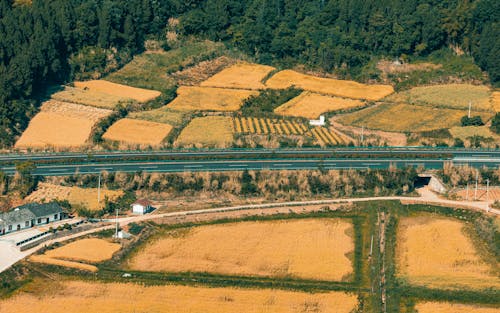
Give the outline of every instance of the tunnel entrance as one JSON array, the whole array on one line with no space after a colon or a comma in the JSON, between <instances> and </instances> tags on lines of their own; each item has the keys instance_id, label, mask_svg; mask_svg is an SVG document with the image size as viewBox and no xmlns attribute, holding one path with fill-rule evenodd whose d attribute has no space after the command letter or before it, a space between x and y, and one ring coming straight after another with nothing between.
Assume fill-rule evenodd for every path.
<instances>
[{"instance_id":1,"label":"tunnel entrance","mask_svg":"<svg viewBox=\"0 0 500 313\"><path fill-rule=\"evenodd\" d=\"M430 176L421 176L417 177L414 183L414 187L417 188L421 188L429 185L430 181L432 177Z\"/></svg>"}]
</instances>

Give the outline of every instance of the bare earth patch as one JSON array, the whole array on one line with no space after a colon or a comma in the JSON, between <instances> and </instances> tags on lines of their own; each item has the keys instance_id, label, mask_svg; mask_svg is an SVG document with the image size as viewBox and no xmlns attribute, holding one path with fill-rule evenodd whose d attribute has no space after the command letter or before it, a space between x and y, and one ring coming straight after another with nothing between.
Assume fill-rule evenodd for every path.
<instances>
[{"instance_id":1,"label":"bare earth patch","mask_svg":"<svg viewBox=\"0 0 500 313\"><path fill-rule=\"evenodd\" d=\"M369 85L351 81L316 77L299 73L292 70L284 70L272 76L266 83L269 88L278 89L284 89L293 86L306 90L319 93L343 97L358 99L375 100L379 100L389 95L395 91L391 85Z\"/></svg>"},{"instance_id":2,"label":"bare earth patch","mask_svg":"<svg viewBox=\"0 0 500 313\"><path fill-rule=\"evenodd\" d=\"M93 127L100 119L109 115L113 111L76 104L49 100L43 104L41 111L30 122L27 128L16 143L15 147L22 148L32 147L36 148L47 147L76 147L84 145L87 141L91 133Z\"/></svg>"},{"instance_id":3,"label":"bare earth patch","mask_svg":"<svg viewBox=\"0 0 500 313\"><path fill-rule=\"evenodd\" d=\"M212 60L203 61L193 66L174 73L170 74L171 77L175 78L179 85L190 86L195 86L206 80L212 76L216 73L231 65L235 64L237 60L223 56L222 56Z\"/></svg>"},{"instance_id":4,"label":"bare earth patch","mask_svg":"<svg viewBox=\"0 0 500 313\"><path fill-rule=\"evenodd\" d=\"M391 61L386 60L382 60L377 63L377 68L386 74L399 73L407 73L415 71L429 71L441 68L443 66L440 64L436 64L427 62L415 63L409 63L397 64Z\"/></svg>"},{"instance_id":5,"label":"bare earth patch","mask_svg":"<svg viewBox=\"0 0 500 313\"><path fill-rule=\"evenodd\" d=\"M118 121L109 128L103 136L104 139L128 143L136 144L159 145L171 131L173 127L171 125L147 121L124 118Z\"/></svg>"},{"instance_id":6,"label":"bare earth patch","mask_svg":"<svg viewBox=\"0 0 500 313\"><path fill-rule=\"evenodd\" d=\"M421 303L417 303L416 308L419 313L480 313L499 313L500 309L496 308L488 307L484 307L473 305L459 304L455 303L443 302L423 302Z\"/></svg>"},{"instance_id":7,"label":"bare earth patch","mask_svg":"<svg viewBox=\"0 0 500 313\"><path fill-rule=\"evenodd\" d=\"M98 210L104 207L105 197L112 201L123 195L123 191L119 190L111 190L101 189L100 197L100 202L97 201L98 192L97 188L90 188L68 187L42 182L38 184L37 190L24 199L29 202L48 202L54 200L67 200L73 205L80 205L92 211Z\"/></svg>"},{"instance_id":8,"label":"bare earth patch","mask_svg":"<svg viewBox=\"0 0 500 313\"><path fill-rule=\"evenodd\" d=\"M306 312L325 313L350 313L357 307L357 295L340 292L310 293L278 290L194 287L172 285L160 286L147 286L128 283L94 283L79 281L63 281L41 295L25 292L21 292L6 300L0 301L0 308L6 312L33 313L43 312L54 313L78 313L97 312L104 313L127 312L164 312L187 313L223 313L246 312L286 313L302 313Z\"/></svg>"},{"instance_id":9,"label":"bare earth patch","mask_svg":"<svg viewBox=\"0 0 500 313\"><path fill-rule=\"evenodd\" d=\"M354 240L349 234L354 231L351 223L341 219L295 220L256 222L247 222L195 227L184 233L172 233L146 245L130 262L130 267L135 270L178 272L207 272L233 275L287 277L336 281L346 281L353 272L352 262L347 255L354 251Z\"/></svg>"},{"instance_id":10,"label":"bare earth patch","mask_svg":"<svg viewBox=\"0 0 500 313\"><path fill-rule=\"evenodd\" d=\"M303 117L313 119L318 117L324 113L334 111L344 110L363 106L365 103L359 100L341 98L337 97L326 96L306 91L275 109L275 113L282 115L288 116Z\"/></svg>"},{"instance_id":11,"label":"bare earth patch","mask_svg":"<svg viewBox=\"0 0 500 313\"><path fill-rule=\"evenodd\" d=\"M177 91L177 97L167 105L167 107L174 110L185 111L234 111L239 110L244 100L259 93L255 91L243 90L228 89L205 87L198 87L180 86Z\"/></svg>"},{"instance_id":12,"label":"bare earth patch","mask_svg":"<svg viewBox=\"0 0 500 313\"><path fill-rule=\"evenodd\" d=\"M234 88L249 89L264 89L266 88L262 81L265 77L275 69L274 67L259 64L239 63L223 70L201 83L201 86L208 87Z\"/></svg>"},{"instance_id":13,"label":"bare earth patch","mask_svg":"<svg viewBox=\"0 0 500 313\"><path fill-rule=\"evenodd\" d=\"M421 216L421 217L401 218L398 231L397 260L399 275L408 280L412 284L434 288L462 288L466 287L478 289L492 287L496 288L500 287L500 279L498 275L498 268L493 268L482 259L478 253L473 242L465 233L463 222L450 219Z\"/></svg>"},{"instance_id":14,"label":"bare earth patch","mask_svg":"<svg viewBox=\"0 0 500 313\"><path fill-rule=\"evenodd\" d=\"M201 117L193 119L181 132L175 143L176 146L193 146L200 147L205 146L218 147L222 148L231 145L233 138L233 132L232 119L231 117L217 116L208 116L206 117Z\"/></svg>"},{"instance_id":15,"label":"bare earth patch","mask_svg":"<svg viewBox=\"0 0 500 313\"><path fill-rule=\"evenodd\" d=\"M129 98L136 100L140 102L146 102L154 99L161 95L161 92L158 91L139 88L132 87L103 80L90 80L92 81L74 82L75 87L87 90L95 91L105 93L111 95Z\"/></svg>"}]
</instances>

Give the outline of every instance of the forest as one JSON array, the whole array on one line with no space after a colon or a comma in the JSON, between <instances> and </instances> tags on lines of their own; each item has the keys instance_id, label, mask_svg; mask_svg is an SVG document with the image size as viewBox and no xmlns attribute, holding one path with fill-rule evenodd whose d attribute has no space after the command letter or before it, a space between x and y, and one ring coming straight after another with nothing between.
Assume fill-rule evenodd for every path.
<instances>
[{"instance_id":1,"label":"forest","mask_svg":"<svg viewBox=\"0 0 500 313\"><path fill-rule=\"evenodd\" d=\"M384 56L401 59L424 57L435 51L450 48L473 56L476 63L489 74L490 81L496 86L500 81L500 2L493 0L442 0L329 0L191 0L187 1L177 0L44 0L22 1L2 0L0 4L0 146L10 147L35 113L48 87L83 77L82 72L98 70L104 74L115 70L130 60L134 55L143 51L145 38L164 41L168 18L175 17L180 19L181 36L194 36L223 42L252 56L259 62L285 67L301 64L311 69L353 76L375 56Z\"/></svg>"}]
</instances>

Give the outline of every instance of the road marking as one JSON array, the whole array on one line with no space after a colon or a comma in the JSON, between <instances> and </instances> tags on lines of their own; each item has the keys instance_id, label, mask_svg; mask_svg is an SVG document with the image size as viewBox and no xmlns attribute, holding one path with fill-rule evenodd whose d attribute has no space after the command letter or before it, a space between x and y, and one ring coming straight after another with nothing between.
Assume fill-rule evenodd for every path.
<instances>
[{"instance_id":1,"label":"road marking","mask_svg":"<svg viewBox=\"0 0 500 313\"><path fill-rule=\"evenodd\" d=\"M362 165L368 166L372 166L381 165L381 163L362 163Z\"/></svg>"},{"instance_id":2,"label":"road marking","mask_svg":"<svg viewBox=\"0 0 500 313\"><path fill-rule=\"evenodd\" d=\"M249 165L241 164L242 165L238 164L236 165L229 165L229 167L246 167Z\"/></svg>"},{"instance_id":3,"label":"road marking","mask_svg":"<svg viewBox=\"0 0 500 313\"><path fill-rule=\"evenodd\" d=\"M103 168L97 168L95 169L102 170L113 170L113 168L107 167Z\"/></svg>"},{"instance_id":4,"label":"road marking","mask_svg":"<svg viewBox=\"0 0 500 313\"><path fill-rule=\"evenodd\" d=\"M48 171L53 172L64 172L68 170L66 169L48 169Z\"/></svg>"},{"instance_id":5,"label":"road marking","mask_svg":"<svg viewBox=\"0 0 500 313\"><path fill-rule=\"evenodd\" d=\"M185 168L197 168L204 167L202 165L184 165Z\"/></svg>"},{"instance_id":6,"label":"road marking","mask_svg":"<svg viewBox=\"0 0 500 313\"><path fill-rule=\"evenodd\" d=\"M141 166L138 168L143 169L155 169L158 167L156 166Z\"/></svg>"},{"instance_id":7,"label":"road marking","mask_svg":"<svg viewBox=\"0 0 500 313\"><path fill-rule=\"evenodd\" d=\"M273 166L292 166L292 164L288 163L285 163L281 164L273 164Z\"/></svg>"}]
</instances>

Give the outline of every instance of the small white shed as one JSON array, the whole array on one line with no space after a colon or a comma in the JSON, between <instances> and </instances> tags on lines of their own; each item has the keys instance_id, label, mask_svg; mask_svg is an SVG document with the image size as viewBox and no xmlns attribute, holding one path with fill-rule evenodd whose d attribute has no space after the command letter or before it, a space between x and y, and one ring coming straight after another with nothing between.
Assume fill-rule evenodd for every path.
<instances>
[{"instance_id":1,"label":"small white shed","mask_svg":"<svg viewBox=\"0 0 500 313\"><path fill-rule=\"evenodd\" d=\"M310 120L309 123L311 126L324 126L326 124L325 120L325 116L321 115L319 118L319 120Z\"/></svg>"},{"instance_id":2,"label":"small white shed","mask_svg":"<svg viewBox=\"0 0 500 313\"><path fill-rule=\"evenodd\" d=\"M132 213L135 214L141 214L139 215L145 214L153 210L154 208L149 200L145 199L140 199L131 204L132 208Z\"/></svg>"}]
</instances>

